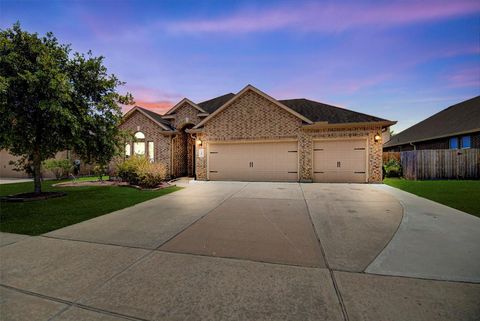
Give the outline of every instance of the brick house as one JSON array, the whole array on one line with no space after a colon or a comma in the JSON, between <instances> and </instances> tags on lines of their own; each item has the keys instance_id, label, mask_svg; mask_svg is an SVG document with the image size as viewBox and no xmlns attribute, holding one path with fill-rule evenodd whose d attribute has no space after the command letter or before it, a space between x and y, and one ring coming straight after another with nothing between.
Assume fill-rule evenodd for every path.
<instances>
[{"instance_id":1,"label":"brick house","mask_svg":"<svg viewBox=\"0 0 480 321\"><path fill-rule=\"evenodd\" d=\"M199 180L291 181L310 182L382 182L382 134L395 122L333 106L305 99L277 100L249 85L236 94L228 94L197 104L185 98L162 115L137 106L125 114L121 129L129 131L136 136L134 141L125 142L125 157L140 153L155 162L163 163L171 177L194 176Z\"/></svg>"},{"instance_id":2,"label":"brick house","mask_svg":"<svg viewBox=\"0 0 480 321\"><path fill-rule=\"evenodd\" d=\"M416 150L451 149L480 148L480 96L478 96L451 106L408 128L396 135L392 136L390 140L385 143L383 147L384 151L389 152L398 152Z\"/></svg>"}]
</instances>

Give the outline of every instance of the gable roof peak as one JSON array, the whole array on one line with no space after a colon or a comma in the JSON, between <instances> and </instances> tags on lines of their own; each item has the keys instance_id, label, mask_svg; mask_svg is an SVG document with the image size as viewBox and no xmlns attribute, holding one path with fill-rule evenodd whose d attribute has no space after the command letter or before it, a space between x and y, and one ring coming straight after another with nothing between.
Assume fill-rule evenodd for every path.
<instances>
[{"instance_id":1,"label":"gable roof peak","mask_svg":"<svg viewBox=\"0 0 480 321\"><path fill-rule=\"evenodd\" d=\"M123 121L121 122L125 121L128 118L136 111L137 111L145 116L151 120L165 130L169 131L173 129L171 127L169 122L163 119L161 114L155 112L146 108L136 105L128 111L123 117Z\"/></svg>"},{"instance_id":2,"label":"gable roof peak","mask_svg":"<svg viewBox=\"0 0 480 321\"><path fill-rule=\"evenodd\" d=\"M198 112L206 113L206 111L199 106L188 98L185 97L182 99L164 114L167 115L171 114L182 105L182 104L187 103L196 109L200 111Z\"/></svg>"},{"instance_id":3,"label":"gable roof peak","mask_svg":"<svg viewBox=\"0 0 480 321\"><path fill-rule=\"evenodd\" d=\"M248 84L241 90L227 101L220 107L199 123L193 128L197 128L196 129L202 126L221 111L230 105L234 101L239 97L249 90L250 90L270 101L279 107L299 118L308 124L312 124L314 122L309 119L303 115L292 109L283 104L279 101L265 93L253 86Z\"/></svg>"}]
</instances>

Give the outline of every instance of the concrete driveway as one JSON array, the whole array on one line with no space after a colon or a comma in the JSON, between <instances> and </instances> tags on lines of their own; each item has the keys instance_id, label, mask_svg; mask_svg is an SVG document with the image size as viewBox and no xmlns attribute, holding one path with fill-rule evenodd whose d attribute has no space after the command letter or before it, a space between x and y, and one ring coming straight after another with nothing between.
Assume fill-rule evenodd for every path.
<instances>
[{"instance_id":1,"label":"concrete driveway","mask_svg":"<svg viewBox=\"0 0 480 321\"><path fill-rule=\"evenodd\" d=\"M0 235L0 260L1 284L0 319L5 320L476 320L480 314L478 302L480 295L480 219L381 185L214 182L197 182L180 191L37 237L22 237L4 233Z\"/></svg>"}]
</instances>

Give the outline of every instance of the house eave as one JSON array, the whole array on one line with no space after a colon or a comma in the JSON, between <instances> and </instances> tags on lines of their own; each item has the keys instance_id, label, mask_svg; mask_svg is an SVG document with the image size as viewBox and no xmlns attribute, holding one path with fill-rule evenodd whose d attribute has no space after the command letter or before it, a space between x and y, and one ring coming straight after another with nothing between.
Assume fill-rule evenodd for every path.
<instances>
[{"instance_id":1,"label":"house eave","mask_svg":"<svg viewBox=\"0 0 480 321\"><path fill-rule=\"evenodd\" d=\"M170 131L170 129L165 125L159 122L155 119L146 113L141 109L140 110L139 106L135 106L131 109L124 115L123 116L121 121L120 124L122 124L136 111L140 112L143 115L158 125L166 131Z\"/></svg>"},{"instance_id":2,"label":"house eave","mask_svg":"<svg viewBox=\"0 0 480 321\"><path fill-rule=\"evenodd\" d=\"M367 122L362 122L340 123L329 123L325 121L323 122L316 122L312 124L306 124L302 126L303 129L310 130L328 128L346 128L369 127L382 127L382 128L391 126L397 123L396 121L389 121Z\"/></svg>"}]
</instances>

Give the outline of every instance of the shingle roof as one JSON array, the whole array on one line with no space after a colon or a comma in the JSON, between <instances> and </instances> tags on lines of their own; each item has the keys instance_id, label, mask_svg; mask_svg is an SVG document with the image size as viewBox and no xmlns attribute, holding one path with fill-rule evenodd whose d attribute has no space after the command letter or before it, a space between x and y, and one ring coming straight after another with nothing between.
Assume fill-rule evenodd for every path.
<instances>
[{"instance_id":1,"label":"shingle roof","mask_svg":"<svg viewBox=\"0 0 480 321\"><path fill-rule=\"evenodd\" d=\"M370 122L385 121L387 120L373 116L326 104L302 98L303 99L298 99L280 100L280 102L290 108L314 122L318 122L325 121L329 123L341 123L364 122Z\"/></svg>"},{"instance_id":2,"label":"shingle roof","mask_svg":"<svg viewBox=\"0 0 480 321\"><path fill-rule=\"evenodd\" d=\"M306 99L291 99L287 100L280 100L281 103L309 119L315 122L326 121L329 123L340 123L363 122L367 122L386 121L384 119L338 107ZM232 93L226 94L204 102L198 103L198 106L210 113L212 113L236 95Z\"/></svg>"},{"instance_id":3,"label":"shingle roof","mask_svg":"<svg viewBox=\"0 0 480 321\"><path fill-rule=\"evenodd\" d=\"M140 109L151 117L156 121L164 125L173 130L173 129L169 121L162 118L162 115L161 115L150 110L139 106L135 106L139 109Z\"/></svg>"},{"instance_id":4,"label":"shingle roof","mask_svg":"<svg viewBox=\"0 0 480 321\"><path fill-rule=\"evenodd\" d=\"M314 122L342 123L363 122L368 122L387 121L383 119L369 115L330 105L306 99L288 99L278 101L296 112L304 116ZM235 96L232 92L197 104L199 107L211 114L218 109ZM162 118L162 115L156 113L148 109L136 106L160 123L167 126L173 130L173 129L168 120Z\"/></svg>"},{"instance_id":5,"label":"shingle roof","mask_svg":"<svg viewBox=\"0 0 480 321\"><path fill-rule=\"evenodd\" d=\"M414 125L394 136L383 146L388 147L406 144L411 142L422 141L436 138L445 137L459 133L480 130L480 96L478 96L451 106Z\"/></svg>"},{"instance_id":6,"label":"shingle roof","mask_svg":"<svg viewBox=\"0 0 480 321\"><path fill-rule=\"evenodd\" d=\"M235 94L231 93L227 93L229 94L222 95L206 101L198 103L197 105L209 113L212 113L219 108L229 100L235 96Z\"/></svg>"}]
</instances>

